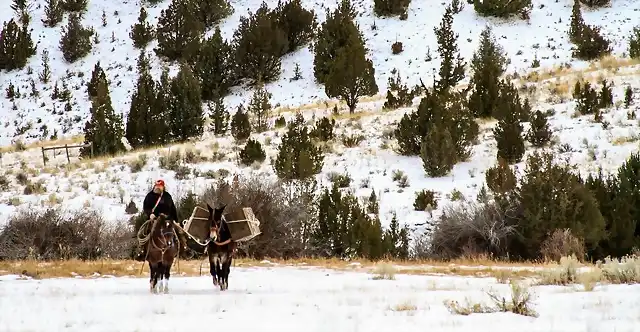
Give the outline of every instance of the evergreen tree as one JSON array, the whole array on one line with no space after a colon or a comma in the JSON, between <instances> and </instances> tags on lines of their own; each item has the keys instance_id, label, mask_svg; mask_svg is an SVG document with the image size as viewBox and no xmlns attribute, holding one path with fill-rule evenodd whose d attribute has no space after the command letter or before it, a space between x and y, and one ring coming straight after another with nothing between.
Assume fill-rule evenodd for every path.
<instances>
[{"instance_id":1,"label":"evergreen tree","mask_svg":"<svg viewBox=\"0 0 640 332\"><path fill-rule=\"evenodd\" d=\"M230 116L224 104L224 98L220 97L209 103L208 106L210 111L212 123L211 124L211 128L214 135L225 135L228 130L229 120Z\"/></svg>"},{"instance_id":2,"label":"evergreen tree","mask_svg":"<svg viewBox=\"0 0 640 332\"><path fill-rule=\"evenodd\" d=\"M261 145L257 140L249 139L245 145L245 147L240 151L239 155L240 163L249 166L255 162L262 163L266 158L266 154Z\"/></svg>"},{"instance_id":3,"label":"evergreen tree","mask_svg":"<svg viewBox=\"0 0 640 332\"><path fill-rule=\"evenodd\" d=\"M164 66L159 79L156 83L156 92L154 100L153 113L155 117L154 123L158 125L155 129L155 136L163 140L165 144L169 141L172 141L170 127L171 106L173 97L171 87L172 81L169 76L169 69Z\"/></svg>"},{"instance_id":4,"label":"evergreen tree","mask_svg":"<svg viewBox=\"0 0 640 332\"><path fill-rule=\"evenodd\" d=\"M89 0L65 0L61 2L63 9L71 14L75 14L82 15L87 9Z\"/></svg>"},{"instance_id":5,"label":"evergreen tree","mask_svg":"<svg viewBox=\"0 0 640 332\"><path fill-rule=\"evenodd\" d=\"M199 50L201 41L201 37L204 31L204 26L200 21L196 11L195 2L191 0L171 0L170 5L165 9L161 11L156 30L156 37L159 45L154 50L157 55L165 57L171 61L180 59L187 60L191 60L196 55Z\"/></svg>"},{"instance_id":6,"label":"evergreen tree","mask_svg":"<svg viewBox=\"0 0 640 332\"><path fill-rule=\"evenodd\" d=\"M327 8L326 18L325 22L321 25L320 30L313 46L314 56L314 76L318 82L322 84L326 83L328 75L330 74L334 59L336 59L340 49L346 46L356 38L364 40L362 35L354 22L356 15L355 9L352 5L350 0L341 0L340 6L331 13Z\"/></svg>"},{"instance_id":7,"label":"evergreen tree","mask_svg":"<svg viewBox=\"0 0 640 332\"><path fill-rule=\"evenodd\" d=\"M510 112L506 112L505 116L498 121L498 125L492 130L497 144L497 157L504 159L507 163L512 164L520 162L525 152L523 133L523 127L520 122L517 112L514 111Z\"/></svg>"},{"instance_id":8,"label":"evergreen tree","mask_svg":"<svg viewBox=\"0 0 640 332\"><path fill-rule=\"evenodd\" d=\"M114 112L112 105L108 86L106 81L101 80L96 87L96 96L92 100L92 105L90 110L91 118L85 123L84 134L85 143L92 143L94 156L113 155L124 150L122 139L124 134L122 117ZM81 156L90 156L91 148L86 147L81 149Z\"/></svg>"},{"instance_id":9,"label":"evergreen tree","mask_svg":"<svg viewBox=\"0 0 640 332\"><path fill-rule=\"evenodd\" d=\"M573 43L577 43L581 39L583 27L585 26L585 24L580 7L580 3L579 0L574 0L572 8L572 12L570 24L569 35L569 40Z\"/></svg>"},{"instance_id":10,"label":"evergreen tree","mask_svg":"<svg viewBox=\"0 0 640 332\"><path fill-rule=\"evenodd\" d=\"M369 197L367 201L367 213L374 214L378 215L379 211L379 203L374 189L372 189Z\"/></svg>"},{"instance_id":11,"label":"evergreen tree","mask_svg":"<svg viewBox=\"0 0 640 332\"><path fill-rule=\"evenodd\" d=\"M139 48L143 48L147 46L154 38L155 33L153 28L147 21L148 15L145 8L141 6L140 13L138 17L138 22L133 25L130 34L130 38L132 39L134 47Z\"/></svg>"},{"instance_id":12,"label":"evergreen tree","mask_svg":"<svg viewBox=\"0 0 640 332\"><path fill-rule=\"evenodd\" d=\"M209 29L218 23L223 19L227 17L233 13L233 8L227 0L193 0L195 4L198 19L205 29Z\"/></svg>"},{"instance_id":13,"label":"evergreen tree","mask_svg":"<svg viewBox=\"0 0 640 332\"><path fill-rule=\"evenodd\" d=\"M176 142L185 142L190 138L202 135L204 122L204 113L202 107L201 94L199 84L189 66L182 64L178 73L171 81L171 95L168 112L171 135Z\"/></svg>"},{"instance_id":14,"label":"evergreen tree","mask_svg":"<svg viewBox=\"0 0 640 332\"><path fill-rule=\"evenodd\" d=\"M255 90L253 96L252 96L248 106L248 112L252 114L253 121L252 127L255 131L259 133L268 130L269 125L268 120L269 120L272 106L271 107L270 101L272 94L267 91L264 85L259 85Z\"/></svg>"},{"instance_id":15,"label":"evergreen tree","mask_svg":"<svg viewBox=\"0 0 640 332\"><path fill-rule=\"evenodd\" d=\"M440 79L436 81L436 87L438 91L444 91L456 86L458 82L464 78L465 74L464 69L465 63L459 53L457 43L458 35L453 30L453 20L454 10L450 3L446 8L439 27L434 28L438 45L438 49L441 59L441 63L439 71L439 75Z\"/></svg>"},{"instance_id":16,"label":"evergreen tree","mask_svg":"<svg viewBox=\"0 0 640 332\"><path fill-rule=\"evenodd\" d=\"M471 0L474 6L475 11L482 16L488 16L506 18L519 13L522 17L527 17L532 8L532 4L531 0Z\"/></svg>"},{"instance_id":17,"label":"evergreen tree","mask_svg":"<svg viewBox=\"0 0 640 332\"><path fill-rule=\"evenodd\" d=\"M28 60L32 56L36 54L36 49L31 38L31 35L26 25L21 27L15 22L14 18L3 24L3 28L0 34L0 70L8 70L21 69L25 67Z\"/></svg>"},{"instance_id":18,"label":"evergreen tree","mask_svg":"<svg viewBox=\"0 0 640 332\"><path fill-rule=\"evenodd\" d=\"M543 147L550 141L552 133L549 127L547 120L546 114L538 110L535 113L530 123L530 128L527 134L527 140L535 147Z\"/></svg>"},{"instance_id":19,"label":"evergreen tree","mask_svg":"<svg viewBox=\"0 0 640 332\"><path fill-rule=\"evenodd\" d=\"M241 16L239 26L235 32L233 42L235 50L235 58L237 65L238 77L248 79L251 84L266 83L272 82L279 77L281 70L281 56L285 54L288 47L288 43L285 33L279 26L275 16L272 13L264 1L259 9L248 17Z\"/></svg>"},{"instance_id":20,"label":"evergreen tree","mask_svg":"<svg viewBox=\"0 0 640 332\"><path fill-rule=\"evenodd\" d=\"M307 179L321 171L323 166L324 156L319 148L313 145L302 115L298 113L293 121L289 123L287 132L283 137L279 147L277 157L273 164L276 173L279 178L286 181L295 180L303 180Z\"/></svg>"},{"instance_id":21,"label":"evergreen tree","mask_svg":"<svg viewBox=\"0 0 640 332\"><path fill-rule=\"evenodd\" d=\"M237 140L241 141L246 139L250 136L252 128L250 122L249 117L245 111L243 105L239 105L237 109L232 118L231 125L231 133L233 137Z\"/></svg>"},{"instance_id":22,"label":"evergreen tree","mask_svg":"<svg viewBox=\"0 0 640 332\"><path fill-rule=\"evenodd\" d=\"M474 54L471 63L472 74L471 81L473 90L470 97L469 106L477 117L490 117L494 115L494 111L497 107L500 78L506 69L507 60L503 49L497 42L493 36L491 28L487 26L482 32L480 36L480 45L478 49Z\"/></svg>"},{"instance_id":23,"label":"evergreen tree","mask_svg":"<svg viewBox=\"0 0 640 332\"><path fill-rule=\"evenodd\" d=\"M126 137L129 143L134 147L144 147L163 143L168 139L161 134L168 132L168 125L164 114L157 112L163 110L156 108L156 83L150 73L151 67L145 51L143 50L140 54L137 65L138 73L136 88L131 97L131 103L126 125Z\"/></svg>"},{"instance_id":24,"label":"evergreen tree","mask_svg":"<svg viewBox=\"0 0 640 332\"><path fill-rule=\"evenodd\" d=\"M305 9L302 5L301 0L288 0L284 3L279 0L278 5L273 12L277 19L278 25L285 35L288 43L286 53L291 53L308 43L315 37L315 33L318 25L317 21L317 17L314 11Z\"/></svg>"},{"instance_id":25,"label":"evergreen tree","mask_svg":"<svg viewBox=\"0 0 640 332\"><path fill-rule=\"evenodd\" d=\"M45 18L41 20L45 27L54 27L58 25L63 20L64 12L62 6L63 0L46 0L44 10Z\"/></svg>"},{"instance_id":26,"label":"evergreen tree","mask_svg":"<svg viewBox=\"0 0 640 332\"><path fill-rule=\"evenodd\" d=\"M88 98L92 98L97 96L97 88L101 81L108 84L105 72L101 66L100 61L98 61L94 66L94 68L92 72L90 81L87 84L87 88Z\"/></svg>"},{"instance_id":27,"label":"evergreen tree","mask_svg":"<svg viewBox=\"0 0 640 332\"><path fill-rule=\"evenodd\" d=\"M457 160L457 157L454 143L448 128L445 125L433 123L427 130L427 134L423 139L421 146L421 151L420 155L423 162L423 167L428 176L435 177L441 177L447 175L453 168Z\"/></svg>"},{"instance_id":28,"label":"evergreen tree","mask_svg":"<svg viewBox=\"0 0 640 332\"><path fill-rule=\"evenodd\" d=\"M519 215L517 225L518 231L514 240L514 247L522 248L519 256L524 259L538 258L540 246L550 233L557 229L569 228L576 237L584 239L587 250L592 250L605 237L605 222L593 193L586 187L579 177L572 172L570 166L553 164L553 154L533 152L527 159L525 171L517 190L517 198Z\"/></svg>"},{"instance_id":29,"label":"evergreen tree","mask_svg":"<svg viewBox=\"0 0 640 332\"><path fill-rule=\"evenodd\" d=\"M378 16L384 17L401 15L406 14L409 5L412 0L374 0L374 13Z\"/></svg>"},{"instance_id":30,"label":"evergreen tree","mask_svg":"<svg viewBox=\"0 0 640 332\"><path fill-rule=\"evenodd\" d=\"M499 157L496 165L487 169L485 173L485 181L486 185L497 198L504 198L515 190L517 185L517 179L515 173L511 169L507 161Z\"/></svg>"},{"instance_id":31,"label":"evergreen tree","mask_svg":"<svg viewBox=\"0 0 640 332\"><path fill-rule=\"evenodd\" d=\"M203 42L194 64L194 71L200 82L202 94L202 99L207 101L228 95L230 87L234 84L235 66L232 47L222 37L219 27L216 27L214 34Z\"/></svg>"},{"instance_id":32,"label":"evergreen tree","mask_svg":"<svg viewBox=\"0 0 640 332\"><path fill-rule=\"evenodd\" d=\"M76 12L69 14L68 23L62 30L62 34L59 46L60 49L63 54L63 58L69 63L73 63L91 52L93 45L91 38L94 34L93 30L84 27L81 22L81 16Z\"/></svg>"},{"instance_id":33,"label":"evergreen tree","mask_svg":"<svg viewBox=\"0 0 640 332\"><path fill-rule=\"evenodd\" d=\"M344 100L349 108L350 113L354 113L359 97L378 93L378 87L375 80L375 71L372 61L366 58L366 50L362 41L352 36L353 40L338 52L337 56L331 65L329 73L326 77L325 88L325 92L329 98L340 98Z\"/></svg>"}]
</instances>

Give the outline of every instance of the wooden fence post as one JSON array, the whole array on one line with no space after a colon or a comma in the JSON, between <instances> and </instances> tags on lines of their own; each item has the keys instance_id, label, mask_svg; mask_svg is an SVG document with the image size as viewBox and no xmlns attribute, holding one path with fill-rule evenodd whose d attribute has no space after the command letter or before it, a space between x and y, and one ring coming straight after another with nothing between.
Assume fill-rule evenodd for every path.
<instances>
[{"instance_id":1,"label":"wooden fence post","mask_svg":"<svg viewBox=\"0 0 640 332\"><path fill-rule=\"evenodd\" d=\"M46 160L45 151L44 147L41 147L42 154L43 160L43 166L46 166Z\"/></svg>"},{"instance_id":2,"label":"wooden fence post","mask_svg":"<svg viewBox=\"0 0 640 332\"><path fill-rule=\"evenodd\" d=\"M68 144L65 144L65 150L68 163L69 165L70 163L70 158L69 153Z\"/></svg>"}]
</instances>

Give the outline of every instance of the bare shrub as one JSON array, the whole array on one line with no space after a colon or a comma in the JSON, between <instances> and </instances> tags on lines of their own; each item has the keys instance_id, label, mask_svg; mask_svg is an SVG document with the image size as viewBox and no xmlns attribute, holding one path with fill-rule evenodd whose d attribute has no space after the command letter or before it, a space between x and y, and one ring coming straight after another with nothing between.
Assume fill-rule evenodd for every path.
<instances>
[{"instance_id":1,"label":"bare shrub","mask_svg":"<svg viewBox=\"0 0 640 332\"><path fill-rule=\"evenodd\" d=\"M225 213L230 213L244 207L251 207L256 217L260 222L261 235L248 242L240 244L238 249L248 256L260 259L264 257L283 258L293 258L305 256L305 246L303 235L305 223L309 218L309 202L301 195L296 194L292 195L285 190L286 186L279 182L275 182L255 176L246 179L236 178L231 185L225 182L221 182L207 190L203 195L204 200L213 206L217 206L221 204L226 204Z\"/></svg>"},{"instance_id":2,"label":"bare shrub","mask_svg":"<svg viewBox=\"0 0 640 332\"><path fill-rule=\"evenodd\" d=\"M478 256L482 255L501 256L506 253L508 238L515 232L515 227L509 224L506 213L495 203L481 203L469 201L465 201L454 205L450 205L444 208L443 214L433 225L429 251L434 258L445 259L451 259L463 256Z\"/></svg>"},{"instance_id":3,"label":"bare shrub","mask_svg":"<svg viewBox=\"0 0 640 332\"><path fill-rule=\"evenodd\" d=\"M46 260L69 259L75 258L85 260L107 257L114 258L123 258L130 257L132 250L133 234L128 227L109 227L96 212L78 212L68 216L64 215L58 210L50 209L44 212L23 211L12 217L6 225L0 229L0 260L12 260L33 259Z\"/></svg>"},{"instance_id":4,"label":"bare shrub","mask_svg":"<svg viewBox=\"0 0 640 332\"><path fill-rule=\"evenodd\" d=\"M469 315L473 313L491 313L496 312L496 309L482 303L473 303L467 298L465 304L461 304L457 301L453 300L445 300L444 303L445 307L453 314L462 315Z\"/></svg>"},{"instance_id":5,"label":"bare shrub","mask_svg":"<svg viewBox=\"0 0 640 332\"><path fill-rule=\"evenodd\" d=\"M548 260L559 261L563 257L574 255L576 257L580 260L584 257L586 253L584 243L583 241L572 234L570 229L557 229L542 243L540 252L543 257Z\"/></svg>"}]
</instances>

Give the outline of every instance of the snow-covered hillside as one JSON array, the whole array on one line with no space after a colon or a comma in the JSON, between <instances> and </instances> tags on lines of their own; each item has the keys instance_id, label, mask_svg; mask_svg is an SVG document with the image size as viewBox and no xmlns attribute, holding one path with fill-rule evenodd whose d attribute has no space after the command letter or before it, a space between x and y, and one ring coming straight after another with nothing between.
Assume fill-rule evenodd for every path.
<instances>
[{"instance_id":1,"label":"snow-covered hillside","mask_svg":"<svg viewBox=\"0 0 640 332\"><path fill-rule=\"evenodd\" d=\"M550 120L554 133L555 150L585 171L592 171L601 166L606 170L615 169L637 146L640 130L635 120L627 120L627 111L618 104L603 116L610 125L605 128L588 116L576 117L570 91L576 78L585 78L596 83L603 77L614 81L614 101L622 100L625 83L640 89L640 83L636 78L639 68L631 61L618 59L626 52L628 36L640 16L640 1L614 0L610 8L582 11L585 21L602 27L603 34L611 41L615 57L592 64L572 61L567 33L572 1L533 0L534 7L529 21L480 18L468 4L455 18L454 23L462 56L469 59L478 45L480 32L489 23L511 61L508 73L518 73L518 83L533 85L531 97L534 110L552 110ZM338 139L325 159L325 166L318 178L326 185L331 172L348 173L352 180L350 185L358 196L368 196L373 188L379 198L382 223L387 224L395 212L402 223L421 224L427 220L428 213L413 210L414 192L429 188L440 194L440 207L460 197L474 199L484 180L484 171L495 163L496 147L490 128L494 123L482 123L480 139L469 161L457 165L449 176L431 179L425 175L420 158L399 156L393 149L394 141L390 136L396 122L410 109L401 109L389 112L382 111L383 97L391 70L397 68L407 84L416 84L421 77L428 85L439 65L433 28L439 24L446 3L412 0L406 22L395 18L378 18L373 15L373 0L353 1L360 13L357 20L365 36L375 68L381 95L362 99L354 116L338 116L337 134L362 135L364 140L357 147L347 148ZM9 189L0 194L0 224L19 208L59 206L70 209L87 208L101 209L110 220L125 220L124 205L132 199L139 206L153 179L164 178L172 194L179 197L191 190L198 192L219 178L229 179L234 174L260 173L273 177L272 167L268 161L276 153L282 129L254 135L267 149L267 161L259 167L239 167L236 158L239 147L231 138L217 138L207 135L196 143L132 153L118 158L79 162L74 157L71 165L66 165L66 157L49 152L47 166L42 165L42 155L38 148L4 153L0 161L3 173L9 181ZM33 38L38 44L37 54L23 71L0 73L0 85L4 89L11 82L25 92L30 92L30 77L34 78L41 95L37 98L26 96L13 102L0 97L0 146L8 146L19 140L27 143L41 138L41 125L46 124L49 137L56 131L59 137L71 137L81 133L89 111L85 85L96 62L100 61L110 80L114 109L126 116L136 77L135 62L138 55L129 36L130 26L137 21L140 5L137 1L91 1L83 22L95 28L100 38L90 55L71 65L65 64L58 46L62 24L55 28L45 28L40 21L43 15L43 1L39 0L33 7ZM313 54L307 47L283 58L281 80L266 86L273 95L272 103L284 106L277 111L288 118L300 109L308 120L329 114L334 102L326 98L323 87L313 83ZM45 49L49 51L53 82L65 80L71 89L76 103L73 111L62 116L52 115L52 109L61 110L64 105L51 100L52 83L46 87L37 81L37 73L42 70L40 57ZM199 162L188 165L191 173L183 177L159 168L159 157L177 149L191 150L201 157ZM223 35L230 39L240 17L260 6L260 0L231 0L235 13L221 23ZM335 8L338 2L302 0L304 6L315 10L320 21L324 20L326 8ZM251 92L237 88L225 101L232 112L238 103L247 103ZM148 9L150 22L155 23L162 9L168 6L169 0ZM0 3L0 20L7 21L13 14L8 0ZM42 189L28 195L24 194L24 176L34 184L40 183ZM404 43L404 52L393 56L390 45L397 40ZM299 64L304 79L290 82L295 64ZM531 61L537 57L542 66L531 75ZM158 76L162 65L153 55L154 75ZM402 176L396 170L406 174L406 184L393 179ZM107 26L101 26L103 10L107 18ZM16 131L26 131L22 137L14 137ZM136 165L144 165L138 172L131 172ZM429 52L434 60L425 61Z\"/></svg>"}]
</instances>

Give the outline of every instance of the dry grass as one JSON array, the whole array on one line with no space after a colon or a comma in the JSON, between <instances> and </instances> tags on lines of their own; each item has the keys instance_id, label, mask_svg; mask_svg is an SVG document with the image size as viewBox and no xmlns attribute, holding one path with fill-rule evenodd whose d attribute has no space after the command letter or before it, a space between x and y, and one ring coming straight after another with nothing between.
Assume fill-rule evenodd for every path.
<instances>
[{"instance_id":1,"label":"dry grass","mask_svg":"<svg viewBox=\"0 0 640 332\"><path fill-rule=\"evenodd\" d=\"M84 141L84 135L77 135L79 136L74 136L62 138L54 140L46 140L35 142L29 144L23 145L26 150L44 147L60 146L64 146L66 144L82 144ZM16 144L8 146L0 147L0 153L16 152Z\"/></svg>"},{"instance_id":2,"label":"dry grass","mask_svg":"<svg viewBox=\"0 0 640 332\"><path fill-rule=\"evenodd\" d=\"M532 307L533 294L524 286L511 281L510 288L511 290L509 298L502 297L495 293L487 293L494 304L491 306L481 303L473 303L466 298L466 305L461 305L459 302L451 300L445 300L444 304L451 313L461 315L469 315L473 313L483 313L506 312L510 312L524 316L537 317L537 313Z\"/></svg>"},{"instance_id":3,"label":"dry grass","mask_svg":"<svg viewBox=\"0 0 640 332\"><path fill-rule=\"evenodd\" d=\"M413 311L417 310L417 306L410 301L408 300L400 303L396 304L390 308L393 311L400 312L409 311Z\"/></svg>"},{"instance_id":4,"label":"dry grass","mask_svg":"<svg viewBox=\"0 0 640 332\"><path fill-rule=\"evenodd\" d=\"M460 260L448 262L425 261L409 262L392 262L378 263L364 260L354 261L347 261L336 259L326 259L304 258L303 259L287 260L271 259L267 260L239 259L234 260L234 267L272 267L276 265L302 267L320 267L329 269L354 271L374 274L373 279L382 279L393 280L396 274L429 275L454 275L474 277L495 277L501 280L525 278L538 275L534 270L535 266L530 266L529 269L510 270L508 266L516 266L511 264L487 261L483 261L479 264L470 260ZM0 275L13 274L22 274L38 278L67 277L74 275L88 277L100 275L127 276L147 276L148 268L144 266L142 275L139 274L143 263L131 260L110 260L88 261L73 260L44 262L42 261L29 260L25 261L0 261ZM195 261L179 261L179 267L180 273L189 276L195 276L200 275L200 267L203 266L203 274L207 273L208 263L199 260ZM178 271L177 264L173 271Z\"/></svg>"}]
</instances>

